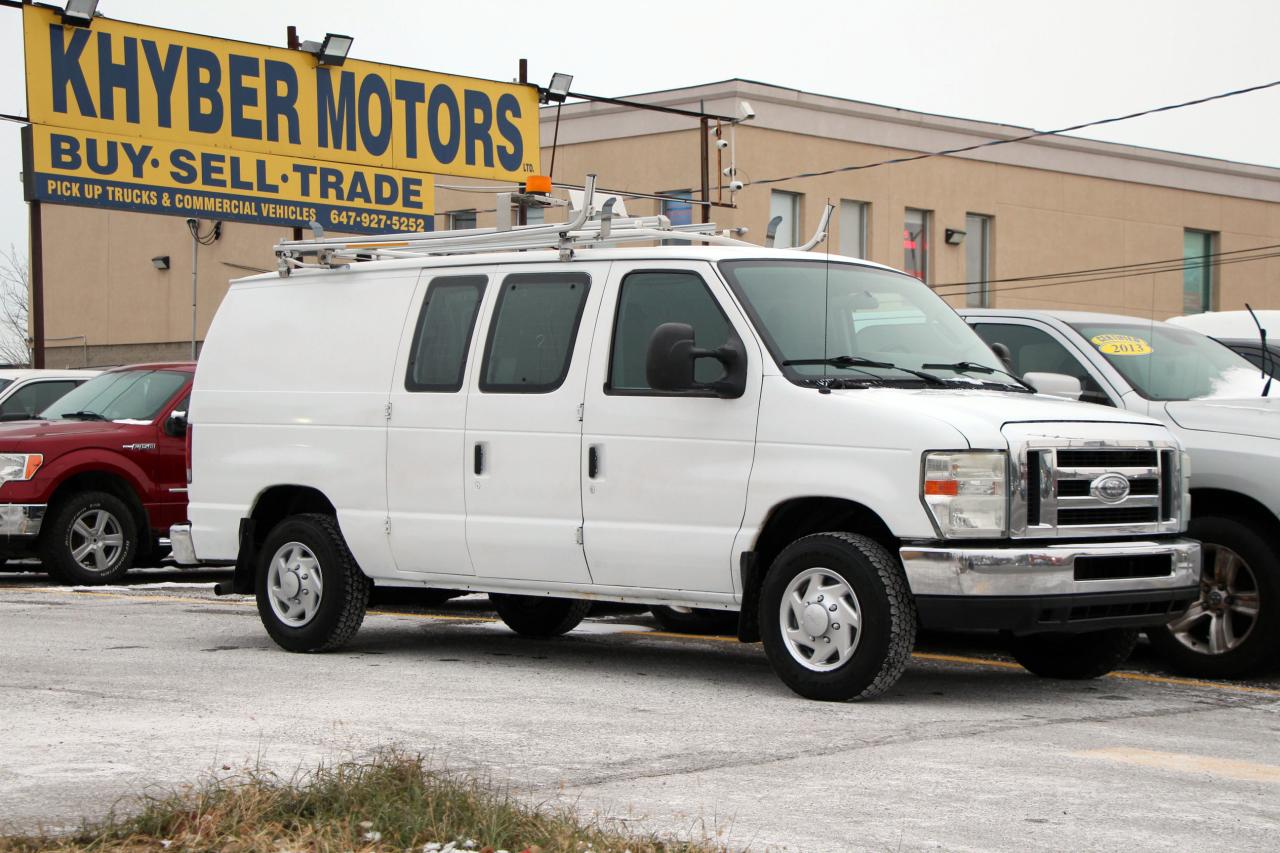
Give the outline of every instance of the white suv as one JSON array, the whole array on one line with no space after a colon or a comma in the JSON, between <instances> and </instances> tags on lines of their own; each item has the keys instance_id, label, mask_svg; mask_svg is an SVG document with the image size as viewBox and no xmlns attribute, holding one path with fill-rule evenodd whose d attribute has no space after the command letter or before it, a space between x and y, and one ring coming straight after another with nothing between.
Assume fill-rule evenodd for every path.
<instances>
[{"instance_id":1,"label":"white suv","mask_svg":"<svg viewBox=\"0 0 1280 853\"><path fill-rule=\"evenodd\" d=\"M522 635L550 637L573 629L593 599L740 611L739 637L760 641L781 680L807 698L843 700L880 694L900 677L921 627L1006 629L1017 659L1038 674L1082 679L1106 673L1128 655L1138 628L1164 622L1198 596L1199 544L1184 538L1187 500L1182 450L1163 424L1130 413L1036 395L1008 375L976 333L914 277L858 260L749 246L707 234L718 246L583 249L576 235L582 219L556 236L560 251L488 251L456 234L406 241L297 243L278 246L286 277L261 276L234 282L213 323L197 371L191 408L190 522L171 531L179 561L236 561L234 592L255 593L266 630L286 650L319 652L348 642L362 622L371 584L487 591L501 619ZM650 241L666 222L635 226ZM624 223L614 223L608 241L621 240Z\"/></svg>"}]
</instances>

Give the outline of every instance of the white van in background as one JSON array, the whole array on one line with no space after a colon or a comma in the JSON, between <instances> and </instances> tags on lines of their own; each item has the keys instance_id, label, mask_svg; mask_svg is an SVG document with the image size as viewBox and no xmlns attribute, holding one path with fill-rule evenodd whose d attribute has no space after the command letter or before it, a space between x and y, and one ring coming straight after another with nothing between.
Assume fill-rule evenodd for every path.
<instances>
[{"instance_id":1,"label":"white van in background","mask_svg":"<svg viewBox=\"0 0 1280 853\"><path fill-rule=\"evenodd\" d=\"M235 561L234 592L255 593L266 630L286 650L321 651L348 643L361 623L371 584L489 592L500 617L518 633L548 638L573 629L593 599L739 611L739 638L759 641L782 680L806 698L841 700L878 695L893 684L906 666L917 626L1005 629L1017 660L1040 675L1083 679L1107 672L1127 657L1139 628L1164 623L1198 596L1199 545L1182 537L1187 515L1183 452L1163 424L1129 413L1040 396L1006 373L987 347L946 304L915 278L865 261L749 246L727 238L668 230L664 218L590 223L584 214L570 224L361 241L306 241L277 247L286 275L235 281L212 324L198 368L192 401L190 521L171 532L178 561ZM606 241L684 237L723 245L595 249Z\"/></svg>"}]
</instances>

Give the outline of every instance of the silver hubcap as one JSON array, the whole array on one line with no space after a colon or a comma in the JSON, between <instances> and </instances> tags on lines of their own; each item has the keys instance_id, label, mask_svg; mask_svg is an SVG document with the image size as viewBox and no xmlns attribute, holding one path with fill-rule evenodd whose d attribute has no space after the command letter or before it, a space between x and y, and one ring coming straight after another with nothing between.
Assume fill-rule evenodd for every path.
<instances>
[{"instance_id":1,"label":"silver hubcap","mask_svg":"<svg viewBox=\"0 0 1280 853\"><path fill-rule=\"evenodd\" d=\"M1203 559L1200 599L1192 604L1184 614L1169 622L1168 629L1183 645L1200 654L1218 655L1231 651L1247 640L1256 625L1260 602L1257 582L1248 564L1235 552L1221 545L1204 543L1202 547Z\"/></svg>"},{"instance_id":2,"label":"silver hubcap","mask_svg":"<svg viewBox=\"0 0 1280 853\"><path fill-rule=\"evenodd\" d=\"M82 569L97 574L107 573L118 564L124 552L125 543L121 523L112 513L101 509L87 509L75 518L71 526L69 542L72 557Z\"/></svg>"},{"instance_id":3,"label":"silver hubcap","mask_svg":"<svg viewBox=\"0 0 1280 853\"><path fill-rule=\"evenodd\" d=\"M280 621L291 627L301 627L309 623L315 616L323 594L323 582L321 569L318 561L309 548L298 542L289 542L279 548L273 556L268 569L267 583L268 597L273 612Z\"/></svg>"},{"instance_id":4,"label":"silver hubcap","mask_svg":"<svg viewBox=\"0 0 1280 853\"><path fill-rule=\"evenodd\" d=\"M860 606L852 588L837 574L825 568L812 568L801 573L790 582L782 598L779 615L785 644L792 657L804 667L817 671L829 671L839 668L852 657L859 643L861 631L861 615Z\"/></svg>"}]
</instances>

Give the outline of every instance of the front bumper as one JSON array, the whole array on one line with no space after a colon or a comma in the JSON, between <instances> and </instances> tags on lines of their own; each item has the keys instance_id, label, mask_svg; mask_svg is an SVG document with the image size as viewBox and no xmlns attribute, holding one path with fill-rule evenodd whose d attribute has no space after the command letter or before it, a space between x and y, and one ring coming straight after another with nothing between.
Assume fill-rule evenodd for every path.
<instances>
[{"instance_id":1,"label":"front bumper","mask_svg":"<svg viewBox=\"0 0 1280 853\"><path fill-rule=\"evenodd\" d=\"M1200 544L1188 539L1154 541L1050 544L1038 547L902 547L899 552L923 627L937 629L1001 629L1022 633L1099 630L1114 627L1147 627L1161 624L1181 612L1199 596ZM1167 560L1168 572L1151 577L1151 560Z\"/></svg>"},{"instance_id":2,"label":"front bumper","mask_svg":"<svg viewBox=\"0 0 1280 853\"><path fill-rule=\"evenodd\" d=\"M0 504L0 536L7 537L17 537L34 539L39 533L48 507L44 504Z\"/></svg>"}]
</instances>

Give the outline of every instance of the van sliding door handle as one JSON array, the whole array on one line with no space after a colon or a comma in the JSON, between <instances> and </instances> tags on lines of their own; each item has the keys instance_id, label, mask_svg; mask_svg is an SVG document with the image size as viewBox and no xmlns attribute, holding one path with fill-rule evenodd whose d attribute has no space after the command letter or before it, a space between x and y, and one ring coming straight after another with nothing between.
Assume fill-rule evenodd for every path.
<instances>
[{"instance_id":1,"label":"van sliding door handle","mask_svg":"<svg viewBox=\"0 0 1280 853\"><path fill-rule=\"evenodd\" d=\"M476 443L474 446L474 474L478 476L484 474L484 447L482 443Z\"/></svg>"},{"instance_id":2,"label":"van sliding door handle","mask_svg":"<svg viewBox=\"0 0 1280 853\"><path fill-rule=\"evenodd\" d=\"M599 459L600 455L598 447L595 444L588 447L588 478L595 479L599 473Z\"/></svg>"}]
</instances>

